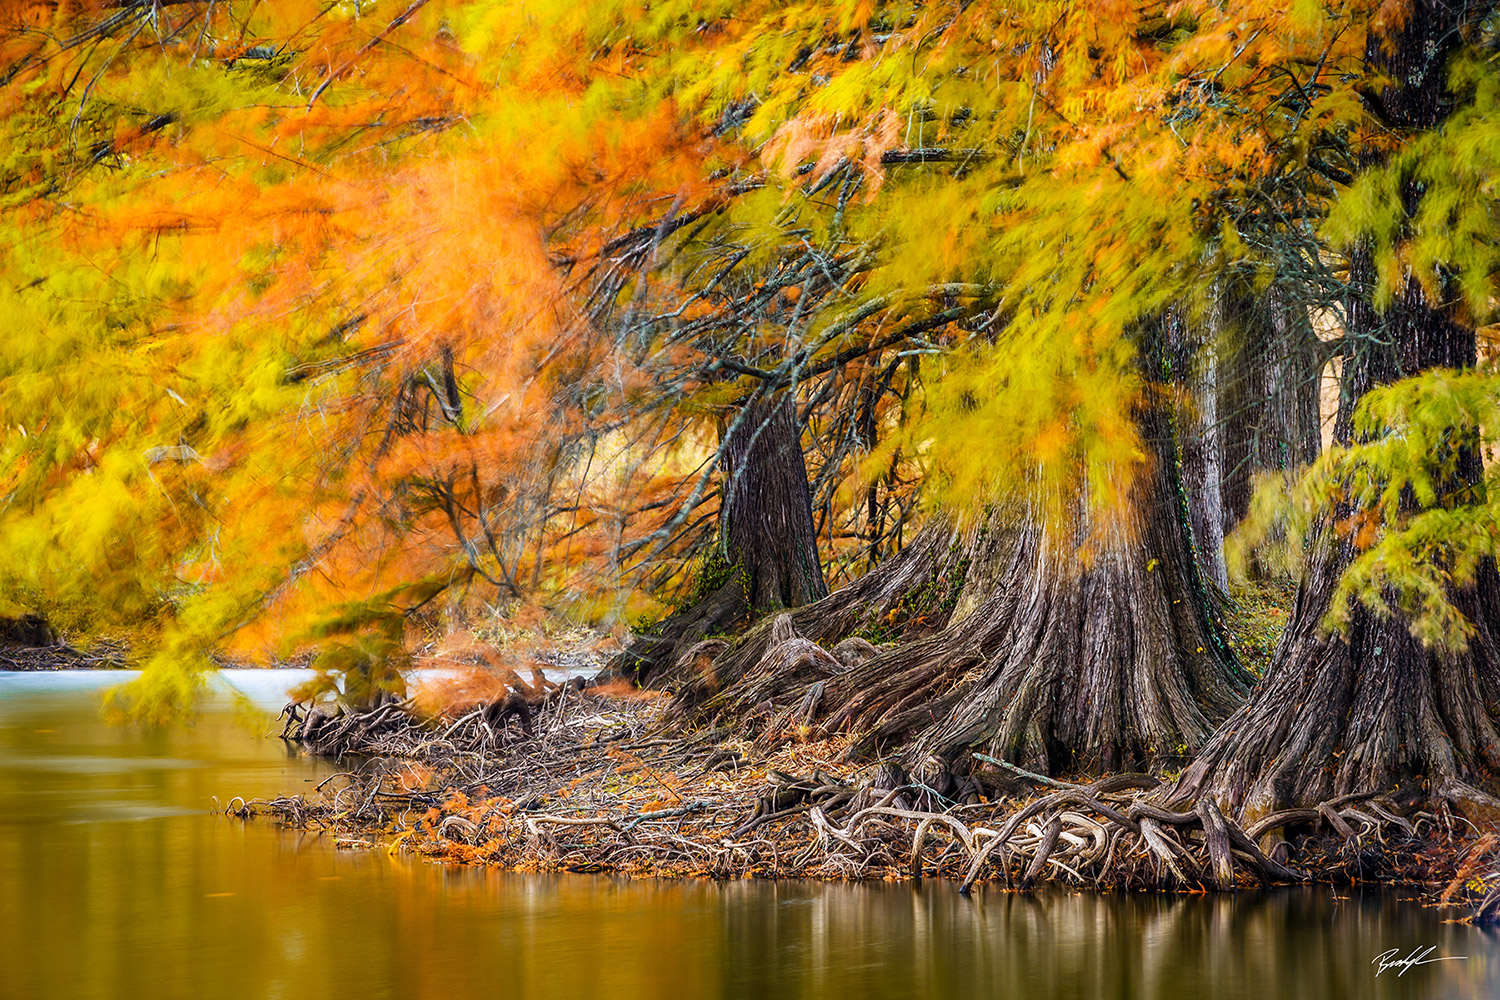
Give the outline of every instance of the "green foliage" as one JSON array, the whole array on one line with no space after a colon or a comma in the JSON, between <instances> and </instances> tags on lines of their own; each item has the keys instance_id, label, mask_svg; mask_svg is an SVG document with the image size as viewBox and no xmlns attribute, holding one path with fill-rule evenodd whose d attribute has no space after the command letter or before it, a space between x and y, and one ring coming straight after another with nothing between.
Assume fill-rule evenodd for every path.
<instances>
[{"instance_id":1,"label":"green foliage","mask_svg":"<svg viewBox=\"0 0 1500 1000\"><path fill-rule=\"evenodd\" d=\"M1273 577L1264 581L1238 580L1232 582L1224 617L1233 650L1240 663L1258 676L1262 676L1270 665L1272 657L1290 618L1296 594L1296 581L1286 577Z\"/></svg>"},{"instance_id":2,"label":"green foliage","mask_svg":"<svg viewBox=\"0 0 1500 1000\"><path fill-rule=\"evenodd\" d=\"M1259 574L1296 581L1300 578L1306 556L1308 537L1318 512L1312 505L1312 497L1303 493L1299 479L1307 471L1298 469L1288 473L1277 471L1258 472L1253 477L1251 498L1246 516L1225 541L1225 560L1232 585L1247 585Z\"/></svg>"},{"instance_id":3,"label":"green foliage","mask_svg":"<svg viewBox=\"0 0 1500 1000\"><path fill-rule=\"evenodd\" d=\"M1469 372L1438 368L1369 392L1361 401L1354 418L1354 444L1329 448L1299 477L1289 493L1279 476L1262 483L1233 547L1236 553L1279 551L1288 562L1303 550L1303 538L1350 544L1356 555L1338 583L1327 626L1344 629L1356 602L1379 614L1399 616L1425 645L1461 651L1476 628L1453 603L1452 594L1473 586L1480 570L1500 556L1500 512L1496 465L1489 463L1480 482L1472 481L1469 474L1500 440L1500 377L1490 366Z\"/></svg>"},{"instance_id":4,"label":"green foliage","mask_svg":"<svg viewBox=\"0 0 1500 1000\"><path fill-rule=\"evenodd\" d=\"M203 652L203 645L191 637L171 636L157 647L151 658L141 665L141 673L135 680L107 692L104 707L106 714L118 720L128 720L149 726L160 726L179 722L190 716L204 689L203 676L213 666Z\"/></svg>"},{"instance_id":5,"label":"green foliage","mask_svg":"<svg viewBox=\"0 0 1500 1000\"><path fill-rule=\"evenodd\" d=\"M1493 41L1483 50L1466 52L1450 69L1450 84L1459 105L1438 129L1411 137L1401 149L1355 179L1337 198L1323 230L1335 246L1367 240L1373 248L1381 280L1377 305L1386 306L1410 274L1418 279L1434 302L1460 301L1474 324L1493 318L1500 295L1500 244L1494 237L1500 229L1500 74L1496 74L1496 47Z\"/></svg>"},{"instance_id":6,"label":"green foliage","mask_svg":"<svg viewBox=\"0 0 1500 1000\"><path fill-rule=\"evenodd\" d=\"M404 672L413 665L406 638L413 608L420 608L447 588L444 581L428 578L361 601L348 602L328 616L314 623L299 640L315 642L318 651L311 664L317 675L298 690L298 697L313 698L337 691L342 702L358 707L368 706L391 694L405 695Z\"/></svg>"},{"instance_id":7,"label":"green foliage","mask_svg":"<svg viewBox=\"0 0 1500 1000\"><path fill-rule=\"evenodd\" d=\"M1315 469L1309 486L1323 491L1328 501L1347 505L1352 511L1337 527L1362 551L1340 580L1332 613L1334 625L1347 624L1349 604L1356 599L1378 613L1399 613L1416 637L1428 645L1462 648L1475 627L1450 602L1452 591L1472 587L1480 569L1500 556L1500 516L1495 467L1492 462L1481 482L1473 483L1461 467L1475 468L1500 438L1500 379L1494 371L1435 370L1372 392L1361 401L1355 420L1356 445L1332 451Z\"/></svg>"},{"instance_id":8,"label":"green foliage","mask_svg":"<svg viewBox=\"0 0 1500 1000\"><path fill-rule=\"evenodd\" d=\"M727 583L738 573L743 573L742 569L731 562L718 545L707 548L699 559L692 577L692 586L680 596L674 596L670 606L674 614L692 607Z\"/></svg>"}]
</instances>

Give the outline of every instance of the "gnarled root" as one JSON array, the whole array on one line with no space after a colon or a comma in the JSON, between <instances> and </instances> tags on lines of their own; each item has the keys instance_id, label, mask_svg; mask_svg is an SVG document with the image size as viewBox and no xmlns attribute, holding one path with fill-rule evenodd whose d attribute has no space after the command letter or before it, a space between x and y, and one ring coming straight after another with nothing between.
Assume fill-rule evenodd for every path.
<instances>
[{"instance_id":1,"label":"gnarled root","mask_svg":"<svg viewBox=\"0 0 1500 1000\"><path fill-rule=\"evenodd\" d=\"M514 720L522 738L535 738L539 722L554 714L569 697L583 690L586 682L578 676L560 685L548 680L537 670L531 684L522 680L512 671L505 671L503 695L462 705L445 717L425 718L419 714L414 698L389 698L369 708L357 709L334 703L290 703L283 708L281 739L301 744L310 753L327 756L357 753L420 758L433 752L472 751L501 744L506 741L510 722Z\"/></svg>"},{"instance_id":2,"label":"gnarled root","mask_svg":"<svg viewBox=\"0 0 1500 1000\"><path fill-rule=\"evenodd\" d=\"M1493 920L1500 900L1487 894L1494 859L1474 843L1465 817L1443 805L1428 813L1380 795L1341 796L1309 808L1276 812L1244 827L1207 797L1186 808L1167 808L1167 789L1149 774L1121 773L1082 785L995 762L1009 776L1041 785L1044 794L1027 800L1007 796L993 771L954 775L950 762L930 758L907 770L890 761L869 769L846 760L847 742L782 747L775 767L756 763L743 740L724 742L707 730L690 739L660 736L660 701L625 700L612 705L605 695L562 688L535 718L536 737L494 742L486 735L483 707L441 727L414 722L386 731L379 714L359 716L394 753L325 779L318 798L229 803L236 817L268 811L295 825L351 834L395 831L404 845L430 855L526 870L620 871L632 874L864 878L943 876L957 880L962 892L991 879L1024 889L1050 882L1089 887L1218 890L1319 878L1443 878L1459 870L1466 894L1454 898ZM340 732L349 719L319 722ZM1468 868L1456 863L1472 847Z\"/></svg>"}]
</instances>

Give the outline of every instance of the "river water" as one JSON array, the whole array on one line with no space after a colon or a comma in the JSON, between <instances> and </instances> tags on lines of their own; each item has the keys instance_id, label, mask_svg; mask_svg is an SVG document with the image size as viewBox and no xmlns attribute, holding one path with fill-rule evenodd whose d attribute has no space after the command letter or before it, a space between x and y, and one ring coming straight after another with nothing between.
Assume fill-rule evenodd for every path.
<instances>
[{"instance_id":1,"label":"river water","mask_svg":"<svg viewBox=\"0 0 1500 1000\"><path fill-rule=\"evenodd\" d=\"M1138 896L980 891L966 900L947 882L903 885L625 880L598 876L539 877L433 864L382 850L340 849L330 837L284 832L268 822L241 823L215 811L230 798L309 789L331 770L266 737L292 676L259 670L228 676L249 699L217 695L192 728L150 732L100 721L98 693L121 673L0 674L0 998L361 998L838 998L1215 998L1500 998L1500 941L1392 892L1311 889L1219 896ZM1376 956L1395 948L1401 957L1426 950L1445 961L1377 974Z\"/></svg>"}]
</instances>

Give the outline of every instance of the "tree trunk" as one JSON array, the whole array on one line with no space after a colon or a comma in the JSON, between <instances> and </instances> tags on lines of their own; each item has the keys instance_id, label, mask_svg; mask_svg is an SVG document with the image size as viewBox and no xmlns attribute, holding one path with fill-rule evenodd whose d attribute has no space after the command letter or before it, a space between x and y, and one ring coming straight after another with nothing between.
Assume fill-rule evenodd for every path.
<instances>
[{"instance_id":1,"label":"tree trunk","mask_svg":"<svg viewBox=\"0 0 1500 1000\"><path fill-rule=\"evenodd\" d=\"M1352 541L1332 528L1347 510L1328 517L1314 545L1290 621L1264 681L1184 775L1176 799L1192 802L1207 792L1247 820L1281 808L1310 805L1347 793L1382 791L1411 780L1425 781L1433 791L1453 782L1473 780L1488 768L1500 768L1500 733L1495 724L1500 687L1500 585L1491 566L1472 590L1452 595L1453 602L1478 629L1463 653L1425 649L1401 621L1357 607L1345 637L1326 632L1323 626L1340 575L1356 554ZM1428 308L1415 281L1409 283L1385 326L1392 342L1362 341L1366 349L1351 359L1335 437L1346 443L1356 400L1372 387L1439 366L1473 365L1475 336ZM1465 479L1478 480L1478 456L1470 452Z\"/></svg>"},{"instance_id":2,"label":"tree trunk","mask_svg":"<svg viewBox=\"0 0 1500 1000\"><path fill-rule=\"evenodd\" d=\"M1182 484L1187 500L1193 549L1203 578L1222 592L1228 591L1228 574L1223 552L1226 527L1224 486L1226 477L1224 442L1227 429L1220 422L1220 388L1224 354L1222 308L1217 302L1201 323L1178 322L1181 343L1173 363L1189 405L1180 418L1178 432Z\"/></svg>"},{"instance_id":3,"label":"tree trunk","mask_svg":"<svg viewBox=\"0 0 1500 1000\"><path fill-rule=\"evenodd\" d=\"M876 738L894 738L915 723L921 728L912 756L952 759L974 749L1049 773L1112 770L1180 761L1203 745L1215 725L1243 700L1252 678L1237 665L1218 627L1211 596L1195 562L1168 421L1154 409L1141 418L1143 436L1153 447L1148 466L1138 472L1123 508L1081 518L1077 536L1062 543L1032 517L995 549L1004 561L983 560L980 565L1004 570L982 584L984 595L958 630L985 637L974 683L936 724L923 724L910 712L882 721Z\"/></svg>"},{"instance_id":4,"label":"tree trunk","mask_svg":"<svg viewBox=\"0 0 1500 1000\"><path fill-rule=\"evenodd\" d=\"M634 636L624 651L610 664L611 672L656 687L676 685L691 676L694 660L683 655L707 636L723 633L744 623L751 614L806 605L828 594L818 557L809 488L793 399L787 395L755 405L731 426L722 448L723 496L719 518L722 553L730 567L729 578L649 630Z\"/></svg>"},{"instance_id":5,"label":"tree trunk","mask_svg":"<svg viewBox=\"0 0 1500 1000\"><path fill-rule=\"evenodd\" d=\"M864 749L903 744L913 765L935 758L963 769L968 750L980 750L1038 770L1067 771L1115 768L1182 759L1196 750L1245 695L1252 678L1236 664L1220 632L1192 554L1170 420L1165 410L1150 407L1138 417L1152 456L1136 476L1123 509L1079 518L1072 535L1060 537L1035 514L1015 506L993 512L979 528L953 533L933 532L870 575L883 580L879 587L860 581L850 588L880 595L889 611L849 616L850 599L840 592L748 637L713 660L710 681L680 691L677 708L719 717L768 719L765 735L772 740L800 729L860 732ZM901 641L887 649L835 647L820 657L797 631L831 645L865 622L865 638L883 638L871 622L905 623ZM930 572L906 574L907 592L891 605L890 581L919 558Z\"/></svg>"},{"instance_id":6,"label":"tree trunk","mask_svg":"<svg viewBox=\"0 0 1500 1000\"><path fill-rule=\"evenodd\" d=\"M1276 471L1286 477L1317 458L1321 440L1319 413L1320 351L1304 305L1289 300L1287 289L1275 287L1260 292L1233 288L1217 291L1209 313L1197 321L1175 320L1168 336L1173 375L1189 404L1177 427L1183 487L1187 497L1194 550L1204 577L1225 594L1229 586L1223 540L1247 514L1257 474ZM1267 575L1253 564L1245 568L1253 578Z\"/></svg>"},{"instance_id":7,"label":"tree trunk","mask_svg":"<svg viewBox=\"0 0 1500 1000\"><path fill-rule=\"evenodd\" d=\"M1220 358L1215 418L1219 429L1222 476L1222 531L1230 532L1248 511L1256 473L1271 471L1287 473L1316 459L1322 441L1319 418L1320 352L1304 304L1289 300L1287 290L1274 287L1264 292L1230 296L1224 307L1229 314L1224 337L1217 342Z\"/></svg>"},{"instance_id":8,"label":"tree trunk","mask_svg":"<svg viewBox=\"0 0 1500 1000\"><path fill-rule=\"evenodd\" d=\"M1475 586L1449 596L1477 630L1462 652L1423 648L1401 620L1356 608L1346 635L1329 634L1322 628L1337 581L1355 554L1352 542L1333 528L1348 510L1330 514L1312 547L1291 620L1265 677L1249 701L1222 727L1170 796L1188 802L1207 792L1241 817L1252 818L1282 807L1310 805L1344 793L1382 791L1405 782L1423 783L1432 794L1448 794L1500 767L1500 645L1500 583L1491 564ZM1354 406L1369 389L1436 367L1469 367L1475 363L1475 334L1431 307L1417 282L1409 277L1387 313L1379 316L1368 300L1351 305L1347 335L1356 350L1346 361L1335 440L1349 443ZM1487 12L1490 5L1418 3L1393 35L1370 34L1365 61L1394 82L1370 101L1391 126L1407 129L1434 128L1447 113L1446 65L1466 26ZM1351 283L1373 287L1375 279L1368 251L1357 250L1351 262ZM1468 484L1479 481L1480 457L1470 448L1458 476Z\"/></svg>"},{"instance_id":9,"label":"tree trunk","mask_svg":"<svg viewBox=\"0 0 1500 1000\"><path fill-rule=\"evenodd\" d=\"M741 576L751 610L771 611L811 604L828 593L819 561L806 468L793 399L785 394L775 400L759 403L731 430L723 448L724 484L720 521L725 555Z\"/></svg>"}]
</instances>

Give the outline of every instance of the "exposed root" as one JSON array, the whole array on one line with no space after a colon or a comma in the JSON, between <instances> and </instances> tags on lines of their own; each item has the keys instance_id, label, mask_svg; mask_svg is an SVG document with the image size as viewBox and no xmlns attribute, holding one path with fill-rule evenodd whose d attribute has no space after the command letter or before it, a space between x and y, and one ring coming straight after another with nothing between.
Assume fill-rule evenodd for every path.
<instances>
[{"instance_id":1,"label":"exposed root","mask_svg":"<svg viewBox=\"0 0 1500 1000\"><path fill-rule=\"evenodd\" d=\"M510 669L494 676L482 694L450 702L442 711L423 713L420 694L403 699L389 699L363 710L332 703L290 703L281 712L285 721L280 736L320 755L366 754L423 759L444 754L482 753L511 740L512 722L521 736L531 738L567 710L569 699L585 697L586 680L577 676L560 685L550 682L538 668L529 683Z\"/></svg>"},{"instance_id":2,"label":"exposed root","mask_svg":"<svg viewBox=\"0 0 1500 1000\"><path fill-rule=\"evenodd\" d=\"M1205 799L1183 812L1163 808L1154 797L1163 789L1151 774L1118 774L1083 785L1049 779L1042 796L1000 794L1011 779L982 771L942 789L936 776L912 778L894 765L850 763L850 738L786 745L769 757L756 755L751 744L712 730L687 737L662 736L662 703L653 699L621 699L564 687L539 704L529 738L517 725L488 730L483 707L452 721L420 720L381 708L336 722L342 746L392 749L327 778L314 797L231 803L228 812L243 817L265 812L298 827L330 830L351 844L383 834L425 855L521 870L615 871L629 874L731 877L953 878L962 891L991 880L1021 889L1053 883L1090 888L1220 890L1306 880L1428 879L1457 870L1457 858L1474 844L1457 816L1416 811L1375 795L1331 800L1314 809L1276 814L1243 829Z\"/></svg>"},{"instance_id":3,"label":"exposed root","mask_svg":"<svg viewBox=\"0 0 1500 1000\"><path fill-rule=\"evenodd\" d=\"M0 637L0 671L42 671L122 668L126 665L128 650L122 642L108 640L97 642L85 650L80 650L53 637L48 638L44 635L35 635L33 639L44 640L33 644L11 644Z\"/></svg>"}]
</instances>

